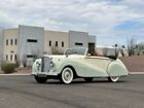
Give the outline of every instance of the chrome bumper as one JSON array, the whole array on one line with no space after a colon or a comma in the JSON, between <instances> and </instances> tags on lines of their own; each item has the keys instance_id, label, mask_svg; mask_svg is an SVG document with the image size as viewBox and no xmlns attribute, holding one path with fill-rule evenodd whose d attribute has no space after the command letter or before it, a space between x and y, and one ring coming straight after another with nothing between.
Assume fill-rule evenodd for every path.
<instances>
[{"instance_id":1,"label":"chrome bumper","mask_svg":"<svg viewBox=\"0 0 144 108\"><path fill-rule=\"evenodd\" d=\"M58 72L52 72L54 71L50 72L32 72L32 75L45 76L58 76Z\"/></svg>"}]
</instances>

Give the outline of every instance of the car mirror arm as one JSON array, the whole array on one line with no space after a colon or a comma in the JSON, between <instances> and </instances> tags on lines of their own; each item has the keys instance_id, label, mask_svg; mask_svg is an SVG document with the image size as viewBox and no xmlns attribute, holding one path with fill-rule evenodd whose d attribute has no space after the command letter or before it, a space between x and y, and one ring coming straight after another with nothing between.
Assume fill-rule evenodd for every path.
<instances>
[{"instance_id":1,"label":"car mirror arm","mask_svg":"<svg viewBox=\"0 0 144 108\"><path fill-rule=\"evenodd\" d=\"M65 54L66 57L68 57L68 54Z\"/></svg>"}]
</instances>

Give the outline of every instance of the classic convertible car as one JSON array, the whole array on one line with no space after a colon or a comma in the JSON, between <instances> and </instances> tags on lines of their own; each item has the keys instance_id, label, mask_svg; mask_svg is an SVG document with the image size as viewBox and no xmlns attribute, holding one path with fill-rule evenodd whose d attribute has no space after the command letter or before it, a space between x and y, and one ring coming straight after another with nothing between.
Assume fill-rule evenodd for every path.
<instances>
[{"instance_id":1,"label":"classic convertible car","mask_svg":"<svg viewBox=\"0 0 144 108\"><path fill-rule=\"evenodd\" d=\"M66 84L70 84L75 78L83 78L87 81L91 81L94 79L92 78L101 77L107 77L109 82L110 81L113 82L117 82L121 76L127 76L128 74L128 72L124 64L117 58L113 58L97 56L92 56L89 54L88 53L88 49L84 48L70 48L72 49L67 49L64 54L65 55L46 55L38 59L36 59L32 67L32 75L34 75L35 80L39 83L44 83L50 78L54 78L61 79L59 80Z\"/></svg>"}]
</instances>

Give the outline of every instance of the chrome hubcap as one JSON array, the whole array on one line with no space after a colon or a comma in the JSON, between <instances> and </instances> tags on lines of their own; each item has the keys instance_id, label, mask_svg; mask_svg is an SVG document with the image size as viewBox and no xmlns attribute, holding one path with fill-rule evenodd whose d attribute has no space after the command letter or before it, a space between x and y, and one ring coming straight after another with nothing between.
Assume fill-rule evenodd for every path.
<instances>
[{"instance_id":1,"label":"chrome hubcap","mask_svg":"<svg viewBox=\"0 0 144 108\"><path fill-rule=\"evenodd\" d=\"M67 70L64 74L64 78L67 82L68 81L71 79L71 72Z\"/></svg>"},{"instance_id":2,"label":"chrome hubcap","mask_svg":"<svg viewBox=\"0 0 144 108\"><path fill-rule=\"evenodd\" d=\"M62 77L64 83L68 84L72 82L73 78L73 71L69 68L67 68L63 70Z\"/></svg>"}]
</instances>

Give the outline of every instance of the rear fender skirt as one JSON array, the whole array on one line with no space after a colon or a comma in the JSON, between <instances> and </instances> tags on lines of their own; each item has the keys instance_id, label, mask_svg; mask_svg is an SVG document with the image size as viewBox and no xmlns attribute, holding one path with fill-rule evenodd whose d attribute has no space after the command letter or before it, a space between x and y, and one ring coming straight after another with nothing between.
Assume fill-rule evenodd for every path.
<instances>
[{"instance_id":1,"label":"rear fender skirt","mask_svg":"<svg viewBox=\"0 0 144 108\"><path fill-rule=\"evenodd\" d=\"M118 59L113 61L108 65L107 72L109 76L127 76L128 75L128 71L125 66L121 61L121 60Z\"/></svg>"}]
</instances>

